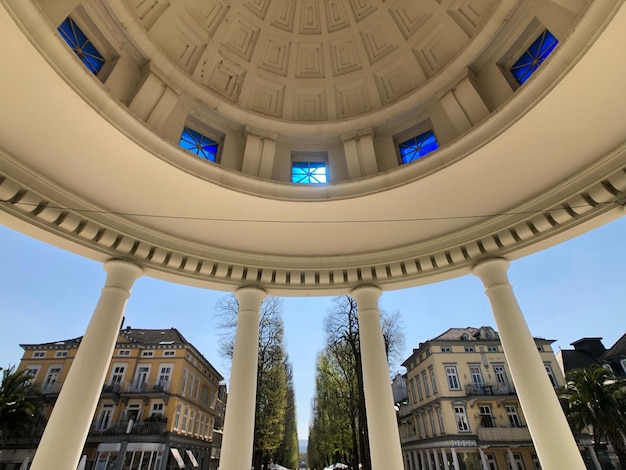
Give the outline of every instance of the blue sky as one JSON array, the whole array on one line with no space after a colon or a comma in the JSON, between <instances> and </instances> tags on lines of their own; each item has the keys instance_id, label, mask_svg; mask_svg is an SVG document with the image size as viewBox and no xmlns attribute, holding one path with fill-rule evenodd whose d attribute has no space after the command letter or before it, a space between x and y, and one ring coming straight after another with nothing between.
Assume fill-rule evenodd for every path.
<instances>
[{"instance_id":1,"label":"blue sky","mask_svg":"<svg viewBox=\"0 0 626 470\"><path fill-rule=\"evenodd\" d=\"M605 346L610 347L626 330L626 251L625 246L626 216L612 223L555 247L513 262L508 274L533 335L556 340L553 348L570 348L569 343L585 336L603 337ZM0 367L18 363L22 353L19 343L40 343L81 336L84 332L103 285L105 275L101 264L69 253L0 226L1 255L0 262ZM390 312L400 311L406 335L406 355L421 342L431 339L451 327L495 325L482 285L476 277L470 275L435 284L386 293L381 298L381 308ZM138 328L178 328L224 376L228 367L217 353L217 335L214 311L216 302L225 293L178 285L145 277L136 282L126 309L126 325ZM311 397L313 393L315 358L324 343L323 318L332 305L332 297L284 298L284 318L288 353L294 366L299 439L307 439Z\"/></svg>"}]
</instances>

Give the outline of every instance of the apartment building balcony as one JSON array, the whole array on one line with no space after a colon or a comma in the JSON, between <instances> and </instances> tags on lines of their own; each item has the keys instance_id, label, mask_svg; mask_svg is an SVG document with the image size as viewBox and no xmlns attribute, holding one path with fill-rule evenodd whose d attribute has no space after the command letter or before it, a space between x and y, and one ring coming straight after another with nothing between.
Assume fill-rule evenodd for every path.
<instances>
[{"instance_id":1,"label":"apartment building balcony","mask_svg":"<svg viewBox=\"0 0 626 470\"><path fill-rule=\"evenodd\" d=\"M151 398L162 398L166 405L171 394L170 391L170 381L161 381L152 384L147 382L127 382L124 386L119 388L119 395L128 398L138 398L138 397L146 399ZM115 393L113 389L107 393Z\"/></svg>"},{"instance_id":2,"label":"apartment building balcony","mask_svg":"<svg viewBox=\"0 0 626 470\"><path fill-rule=\"evenodd\" d=\"M41 391L45 398L52 399L56 399L59 394L63 384L59 382L55 382L53 383L43 384L41 390Z\"/></svg>"},{"instance_id":3,"label":"apartment building balcony","mask_svg":"<svg viewBox=\"0 0 626 470\"><path fill-rule=\"evenodd\" d=\"M126 421L122 421L104 429L94 426L90 429L90 435L96 436L133 435L163 435L167 430L167 423L164 418L162 421L146 420L139 422L135 422L132 420Z\"/></svg>"},{"instance_id":4,"label":"apartment building balcony","mask_svg":"<svg viewBox=\"0 0 626 470\"><path fill-rule=\"evenodd\" d=\"M478 441L482 443L492 443L515 442L531 441L531 437L527 427L486 427L482 426L477 429Z\"/></svg>"},{"instance_id":5,"label":"apartment building balcony","mask_svg":"<svg viewBox=\"0 0 626 470\"><path fill-rule=\"evenodd\" d=\"M471 384L465 385L465 391L468 396L502 395L514 395L516 392L512 385L506 384L486 384Z\"/></svg>"}]
</instances>

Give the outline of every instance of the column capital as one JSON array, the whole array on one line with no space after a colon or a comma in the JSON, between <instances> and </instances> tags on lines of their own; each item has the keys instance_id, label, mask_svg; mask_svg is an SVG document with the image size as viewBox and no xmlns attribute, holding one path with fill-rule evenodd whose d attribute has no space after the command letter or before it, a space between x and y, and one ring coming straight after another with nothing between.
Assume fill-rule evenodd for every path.
<instances>
[{"instance_id":1,"label":"column capital","mask_svg":"<svg viewBox=\"0 0 626 470\"><path fill-rule=\"evenodd\" d=\"M509 284L507 273L510 264L509 261L503 258L490 258L479 262L472 268L472 273L481 279L486 289L499 284Z\"/></svg>"},{"instance_id":2,"label":"column capital","mask_svg":"<svg viewBox=\"0 0 626 470\"><path fill-rule=\"evenodd\" d=\"M105 288L112 287L129 291L136 279L137 279L143 275L143 269L136 264L119 259L112 259L105 262L103 267L107 274L107 278L105 284Z\"/></svg>"},{"instance_id":3,"label":"column capital","mask_svg":"<svg viewBox=\"0 0 626 470\"><path fill-rule=\"evenodd\" d=\"M357 303L357 307L360 311L373 309L378 310L378 300L382 293L382 290L378 287L374 285L358 286L350 292L350 296L355 299Z\"/></svg>"},{"instance_id":4,"label":"column capital","mask_svg":"<svg viewBox=\"0 0 626 470\"><path fill-rule=\"evenodd\" d=\"M267 296L267 293L262 289L255 287L245 286L237 289L234 293L239 303L239 312L246 311L254 311L258 313L260 310L260 306Z\"/></svg>"}]
</instances>

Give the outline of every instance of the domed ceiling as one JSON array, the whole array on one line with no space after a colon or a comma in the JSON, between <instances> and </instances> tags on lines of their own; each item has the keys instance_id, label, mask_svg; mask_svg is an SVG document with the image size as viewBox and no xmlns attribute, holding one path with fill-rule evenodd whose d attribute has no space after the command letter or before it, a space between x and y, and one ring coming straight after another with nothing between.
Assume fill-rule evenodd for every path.
<instances>
[{"instance_id":1,"label":"domed ceiling","mask_svg":"<svg viewBox=\"0 0 626 470\"><path fill-rule=\"evenodd\" d=\"M333 295L370 282L389 290L461 275L486 256L519 257L563 240L622 214L626 193L626 61L618 59L626 48L626 9L623 0L173 0L1 0L0 33L2 67L0 71L0 222L93 259L123 258L141 265L149 275L205 287L229 290L252 284L278 295ZM559 44L526 82L518 83L510 71L514 63L546 30L555 36ZM56 28L69 17L102 54L104 65L96 74L87 69ZM327 185L291 184L292 161L301 157L323 159L330 173ZM190 127L213 138L220 151L214 163L185 151L178 145L182 130ZM439 149L404 165L398 145L426 131L436 137Z\"/></svg>"},{"instance_id":2,"label":"domed ceiling","mask_svg":"<svg viewBox=\"0 0 626 470\"><path fill-rule=\"evenodd\" d=\"M177 2L161 1L134 1L129 7L148 35L175 63L198 83L240 108L274 118L298 121L325 121L349 118L379 109L405 97L441 71L453 58L466 49L493 15L499 2L494 0L430 1L396 0L247 0L236 2L220 0L186 0Z\"/></svg>"}]
</instances>

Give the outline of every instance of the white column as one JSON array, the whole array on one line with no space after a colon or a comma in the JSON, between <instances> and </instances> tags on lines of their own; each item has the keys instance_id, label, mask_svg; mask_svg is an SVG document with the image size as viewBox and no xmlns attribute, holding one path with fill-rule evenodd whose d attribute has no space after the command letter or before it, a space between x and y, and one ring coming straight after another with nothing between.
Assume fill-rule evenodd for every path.
<instances>
[{"instance_id":1,"label":"white column","mask_svg":"<svg viewBox=\"0 0 626 470\"><path fill-rule=\"evenodd\" d=\"M402 456L398 428L395 413L391 386L378 306L378 301L381 291L377 286L367 286L358 288L352 291L351 295L357 302L365 400L368 426L371 461L373 470L394 470L402 468Z\"/></svg>"},{"instance_id":2,"label":"white column","mask_svg":"<svg viewBox=\"0 0 626 470\"><path fill-rule=\"evenodd\" d=\"M489 470L489 468L485 453L483 449L479 447L479 451L482 465L483 470Z\"/></svg>"},{"instance_id":3,"label":"white column","mask_svg":"<svg viewBox=\"0 0 626 470\"><path fill-rule=\"evenodd\" d=\"M449 463L447 457L447 453L444 447L443 449L442 447L441 452L443 458L443 462L444 470L449 470Z\"/></svg>"},{"instance_id":4,"label":"white column","mask_svg":"<svg viewBox=\"0 0 626 470\"><path fill-rule=\"evenodd\" d=\"M229 386L228 399L225 415L224 430L221 447L220 470L243 470L250 469L252 464L257 377L260 307L266 295L263 290L249 287L244 287L237 290L235 294L238 300L239 307Z\"/></svg>"},{"instance_id":5,"label":"white column","mask_svg":"<svg viewBox=\"0 0 626 470\"><path fill-rule=\"evenodd\" d=\"M428 466L429 470L434 470L432 458L430 451L428 449L424 452L426 452L427 462L428 460Z\"/></svg>"},{"instance_id":6,"label":"white column","mask_svg":"<svg viewBox=\"0 0 626 470\"><path fill-rule=\"evenodd\" d=\"M602 470L602 467L597 457L595 450L592 446L588 446L587 448L593 462L595 470Z\"/></svg>"},{"instance_id":7,"label":"white column","mask_svg":"<svg viewBox=\"0 0 626 470\"><path fill-rule=\"evenodd\" d=\"M453 461L453 466L454 470L460 470L460 468L458 458L456 451L454 447L452 447L451 450Z\"/></svg>"},{"instance_id":8,"label":"white column","mask_svg":"<svg viewBox=\"0 0 626 470\"><path fill-rule=\"evenodd\" d=\"M420 462L421 470L425 470L426 468L426 464L423 451L421 449L419 452L420 458Z\"/></svg>"},{"instance_id":9,"label":"white column","mask_svg":"<svg viewBox=\"0 0 626 470\"><path fill-rule=\"evenodd\" d=\"M100 396L112 355L116 344L126 302L130 295L130 290L134 282L142 273L142 269L137 265L119 260L111 260L104 264L107 277L99 299L71 366L38 447L31 468L33 470L62 470L75 469L78 464Z\"/></svg>"},{"instance_id":10,"label":"white column","mask_svg":"<svg viewBox=\"0 0 626 470\"><path fill-rule=\"evenodd\" d=\"M507 448L507 452L509 459L509 460L511 467L512 470L519 470L513 454L511 448Z\"/></svg>"},{"instance_id":11,"label":"white column","mask_svg":"<svg viewBox=\"0 0 626 470\"><path fill-rule=\"evenodd\" d=\"M413 465L414 463L414 468L417 470L422 470L422 468L419 462L419 455L417 451L412 451L411 453L412 457Z\"/></svg>"},{"instance_id":12,"label":"white column","mask_svg":"<svg viewBox=\"0 0 626 470\"><path fill-rule=\"evenodd\" d=\"M544 470L585 470L585 466L555 392L551 384L533 338L526 323L507 277L508 261L499 258L483 261L474 267L473 273L479 277L485 286L485 293L489 298L505 355L540 463Z\"/></svg>"},{"instance_id":13,"label":"white column","mask_svg":"<svg viewBox=\"0 0 626 470\"><path fill-rule=\"evenodd\" d=\"M441 468L438 456L437 449L432 449L434 462L436 470L441 470Z\"/></svg>"}]
</instances>

